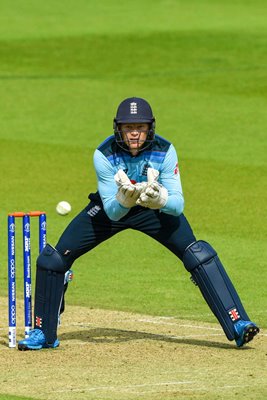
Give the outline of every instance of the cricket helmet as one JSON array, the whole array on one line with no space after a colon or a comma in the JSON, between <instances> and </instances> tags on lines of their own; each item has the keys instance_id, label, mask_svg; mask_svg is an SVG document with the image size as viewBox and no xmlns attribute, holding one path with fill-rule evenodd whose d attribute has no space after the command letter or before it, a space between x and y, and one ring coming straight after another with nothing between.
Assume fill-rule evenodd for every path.
<instances>
[{"instance_id":1,"label":"cricket helmet","mask_svg":"<svg viewBox=\"0 0 267 400\"><path fill-rule=\"evenodd\" d=\"M121 124L130 123L149 123L149 128L146 140L142 147L141 147L139 151L142 151L146 148L153 142L155 133L155 119L151 107L147 101L141 98L136 97L132 97L126 99L121 102L117 110L117 113L113 124L115 139L117 144L126 151L130 151L127 145L123 140L122 133L120 127Z\"/></svg>"}]
</instances>

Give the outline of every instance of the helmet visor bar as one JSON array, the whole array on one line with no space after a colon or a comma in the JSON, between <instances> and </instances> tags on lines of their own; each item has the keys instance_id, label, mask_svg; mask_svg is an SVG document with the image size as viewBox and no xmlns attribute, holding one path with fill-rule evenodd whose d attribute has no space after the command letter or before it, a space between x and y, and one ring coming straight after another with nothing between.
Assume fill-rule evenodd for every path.
<instances>
[{"instance_id":1,"label":"helmet visor bar","mask_svg":"<svg viewBox=\"0 0 267 400\"><path fill-rule=\"evenodd\" d=\"M115 135L117 144L122 148L127 151L130 151L134 149L138 150L138 152L143 150L147 148L153 141L154 137L154 133L152 129L150 127L145 133L143 130L139 130L137 129L133 131L132 129L127 129L121 130L120 125L119 125L116 131Z\"/></svg>"}]
</instances>

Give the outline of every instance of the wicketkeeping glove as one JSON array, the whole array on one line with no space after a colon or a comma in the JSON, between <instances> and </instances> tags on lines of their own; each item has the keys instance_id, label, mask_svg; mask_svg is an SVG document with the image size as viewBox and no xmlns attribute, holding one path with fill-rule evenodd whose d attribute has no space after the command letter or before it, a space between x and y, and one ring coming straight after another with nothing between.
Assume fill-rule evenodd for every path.
<instances>
[{"instance_id":1,"label":"wicketkeeping glove","mask_svg":"<svg viewBox=\"0 0 267 400\"><path fill-rule=\"evenodd\" d=\"M123 207L130 208L136 205L136 202L139 197L141 193L147 185L147 182L133 184L123 170L120 169L116 174L114 177L115 181L118 186L118 191L116 195L117 200Z\"/></svg>"},{"instance_id":2,"label":"wicketkeeping glove","mask_svg":"<svg viewBox=\"0 0 267 400\"><path fill-rule=\"evenodd\" d=\"M152 209L159 209L165 206L168 199L168 192L166 188L157 182L159 174L160 173L156 170L148 167L147 176L148 179L146 188L141 193L139 198L137 199L136 204L145 207Z\"/></svg>"}]
</instances>

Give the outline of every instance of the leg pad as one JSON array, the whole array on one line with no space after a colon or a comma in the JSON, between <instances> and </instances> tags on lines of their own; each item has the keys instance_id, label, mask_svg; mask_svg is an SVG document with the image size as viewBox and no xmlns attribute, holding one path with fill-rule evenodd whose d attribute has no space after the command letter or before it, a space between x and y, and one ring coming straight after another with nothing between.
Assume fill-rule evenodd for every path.
<instances>
[{"instance_id":1,"label":"leg pad","mask_svg":"<svg viewBox=\"0 0 267 400\"><path fill-rule=\"evenodd\" d=\"M34 327L42 330L45 336L47 345L54 343L57 337L57 329L59 312L63 293L65 272L68 268L66 266L61 256L56 249L47 244L37 259L36 283L35 294Z\"/></svg>"},{"instance_id":2,"label":"leg pad","mask_svg":"<svg viewBox=\"0 0 267 400\"><path fill-rule=\"evenodd\" d=\"M193 280L197 285L210 308L220 323L228 339L233 340L235 336L234 324L241 319L242 320L250 320L231 281L226 272L215 250L206 242L202 241L198 241L193 243L186 249L183 257L183 261L186 268L191 274Z\"/></svg>"}]
</instances>

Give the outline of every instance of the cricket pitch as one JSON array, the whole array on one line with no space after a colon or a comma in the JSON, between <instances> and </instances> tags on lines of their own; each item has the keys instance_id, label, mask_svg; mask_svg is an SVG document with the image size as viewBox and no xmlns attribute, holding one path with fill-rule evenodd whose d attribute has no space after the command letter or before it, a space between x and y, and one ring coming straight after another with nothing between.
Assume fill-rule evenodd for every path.
<instances>
[{"instance_id":1,"label":"cricket pitch","mask_svg":"<svg viewBox=\"0 0 267 400\"><path fill-rule=\"evenodd\" d=\"M123 312L91 309L73 306L67 306L59 331L60 348L53 350L46 350L21 352L15 349L9 349L7 341L7 320L1 323L0 338L0 393L50 400L114 399L119 400L141 399L150 400L173 399L217 399L236 398L267 399L267 344L266 331L261 330L260 334L248 345L238 350L233 342L228 342L219 325L178 319L171 317L157 317ZM6 298L1 298L1 322L6 314ZM18 339L22 338L22 320L18 330ZM22 303L19 303L19 314L23 315Z\"/></svg>"}]
</instances>

